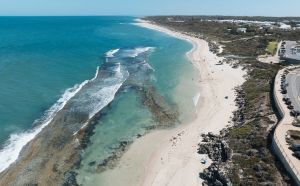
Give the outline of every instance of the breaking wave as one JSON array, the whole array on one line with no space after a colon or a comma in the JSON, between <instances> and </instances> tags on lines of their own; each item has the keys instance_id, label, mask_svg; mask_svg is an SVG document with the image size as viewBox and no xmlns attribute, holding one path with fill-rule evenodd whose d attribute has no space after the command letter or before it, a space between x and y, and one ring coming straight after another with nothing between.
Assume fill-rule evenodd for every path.
<instances>
[{"instance_id":1,"label":"breaking wave","mask_svg":"<svg viewBox=\"0 0 300 186\"><path fill-rule=\"evenodd\" d=\"M83 81L81 84L78 84L71 88L66 90L59 100L51 107L46 111L42 117L34 122L35 127L31 130L20 133L14 134L13 133L4 145L4 148L0 150L0 172L4 171L8 167L17 160L22 149L25 145L36 137L53 119L57 114L65 108L67 111L63 113L66 114L70 117L72 117L72 113L84 113L88 115L87 120L74 130L74 135L82 128L88 124L89 119L93 118L98 113L105 107L114 100L116 94L126 80L133 84L142 83L146 81L148 77L144 75L149 71L155 71L145 60L142 54L154 49L151 47L143 47L145 48L123 49L119 49L111 50L106 53L107 60L101 67L97 67L95 75L92 79ZM132 76L129 74L136 74Z\"/></svg>"},{"instance_id":2,"label":"breaking wave","mask_svg":"<svg viewBox=\"0 0 300 186\"><path fill-rule=\"evenodd\" d=\"M89 80L86 80L80 84L77 84L73 87L66 90L59 100L44 113L43 117L35 121L34 125L38 126L31 130L24 132L10 135L10 136L6 143L4 145L4 149L3 147L0 151L0 172L4 171L7 167L8 167L15 161L16 161L23 147L34 138L37 134L41 132L43 128L47 126L52 120L56 113L60 111L67 103L70 99L76 95L82 88L84 86L89 82L94 80L97 77L99 68L98 70L98 67L97 70L96 74L93 79Z\"/></svg>"},{"instance_id":3,"label":"breaking wave","mask_svg":"<svg viewBox=\"0 0 300 186\"><path fill-rule=\"evenodd\" d=\"M137 48L125 50L122 50L122 57L129 57L134 58L143 53L154 50L154 47L139 47Z\"/></svg>"},{"instance_id":4,"label":"breaking wave","mask_svg":"<svg viewBox=\"0 0 300 186\"><path fill-rule=\"evenodd\" d=\"M106 57L110 58L114 57L114 54L118 52L120 49L115 49L111 50L107 52L106 53Z\"/></svg>"}]
</instances>

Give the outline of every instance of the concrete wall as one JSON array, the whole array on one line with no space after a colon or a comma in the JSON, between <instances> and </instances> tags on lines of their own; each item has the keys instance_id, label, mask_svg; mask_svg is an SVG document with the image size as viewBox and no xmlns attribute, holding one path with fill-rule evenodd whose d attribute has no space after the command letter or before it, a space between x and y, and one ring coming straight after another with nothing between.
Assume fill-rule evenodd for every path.
<instances>
[{"instance_id":1,"label":"concrete wall","mask_svg":"<svg viewBox=\"0 0 300 186\"><path fill-rule=\"evenodd\" d=\"M293 179L296 183L299 186L300 186L300 181L296 174L295 174L293 170L290 166L289 163L282 153L282 152L279 147L275 139L276 138L273 138L272 145L272 149L276 155L280 160L284 166L287 171L289 172Z\"/></svg>"},{"instance_id":2,"label":"concrete wall","mask_svg":"<svg viewBox=\"0 0 300 186\"><path fill-rule=\"evenodd\" d=\"M280 159L283 164L285 168L290 174L296 183L296 184L300 186L300 180L296 174L295 174L293 169L291 168L290 164L285 157L282 150L281 151L280 145L276 137L276 129L275 129L272 142L272 148L275 153L279 159ZM280 101L277 94L276 95L276 90L281 87L276 87L276 82L280 82L281 71L282 73L284 69L283 69L279 71L276 76L273 89L273 95L275 100L274 101L279 113L280 114L282 118L277 125L278 125L282 124L282 120L284 117L284 111L279 101Z\"/></svg>"},{"instance_id":3,"label":"concrete wall","mask_svg":"<svg viewBox=\"0 0 300 186\"><path fill-rule=\"evenodd\" d=\"M283 61L284 59L284 64L292 64L299 65L300 64L300 60L286 58L282 58Z\"/></svg>"}]
</instances>

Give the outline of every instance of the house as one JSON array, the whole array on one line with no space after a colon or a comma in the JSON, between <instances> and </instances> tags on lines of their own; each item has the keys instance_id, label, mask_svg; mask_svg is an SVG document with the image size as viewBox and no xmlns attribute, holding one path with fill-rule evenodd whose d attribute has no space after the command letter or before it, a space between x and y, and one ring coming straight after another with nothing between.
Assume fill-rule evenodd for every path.
<instances>
[{"instance_id":1,"label":"house","mask_svg":"<svg viewBox=\"0 0 300 186\"><path fill-rule=\"evenodd\" d=\"M237 31L239 33L246 33L247 32L247 28L238 28Z\"/></svg>"},{"instance_id":2,"label":"house","mask_svg":"<svg viewBox=\"0 0 300 186\"><path fill-rule=\"evenodd\" d=\"M278 28L285 30L291 30L291 25L286 24L284 23L280 23L280 27Z\"/></svg>"},{"instance_id":3,"label":"house","mask_svg":"<svg viewBox=\"0 0 300 186\"><path fill-rule=\"evenodd\" d=\"M270 23L266 23L262 25L261 26L260 28L261 30L266 29L273 29L273 25Z\"/></svg>"}]
</instances>

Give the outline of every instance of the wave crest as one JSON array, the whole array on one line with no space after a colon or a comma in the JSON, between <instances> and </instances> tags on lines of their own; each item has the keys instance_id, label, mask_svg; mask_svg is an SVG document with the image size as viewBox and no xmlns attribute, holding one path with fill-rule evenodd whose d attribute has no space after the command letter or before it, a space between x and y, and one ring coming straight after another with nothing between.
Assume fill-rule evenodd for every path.
<instances>
[{"instance_id":1,"label":"wave crest","mask_svg":"<svg viewBox=\"0 0 300 186\"><path fill-rule=\"evenodd\" d=\"M4 145L4 148L0 150L0 172L4 171L7 168L14 162L16 161L23 147L34 138L37 134L41 132L43 128L47 126L52 120L55 115L56 114L66 105L68 101L78 93L82 88L85 85L90 81L92 81L96 76L97 78L98 71L98 69L94 78L90 80L86 80L80 84L76 84L74 87L67 89L58 101L45 112L43 116L39 119L34 121L34 125L38 125L38 126L31 130L24 132L15 134L11 134L9 138Z\"/></svg>"},{"instance_id":2,"label":"wave crest","mask_svg":"<svg viewBox=\"0 0 300 186\"><path fill-rule=\"evenodd\" d=\"M114 49L112 50L111 50L107 52L106 51L106 56L107 58L111 58L115 56L113 55L118 52L120 49Z\"/></svg>"}]
</instances>

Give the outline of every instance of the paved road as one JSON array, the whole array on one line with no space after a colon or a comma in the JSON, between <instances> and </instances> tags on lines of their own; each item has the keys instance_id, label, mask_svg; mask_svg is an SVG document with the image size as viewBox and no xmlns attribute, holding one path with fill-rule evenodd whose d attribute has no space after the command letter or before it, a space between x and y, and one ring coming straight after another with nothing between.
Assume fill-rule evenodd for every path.
<instances>
[{"instance_id":1,"label":"paved road","mask_svg":"<svg viewBox=\"0 0 300 186\"><path fill-rule=\"evenodd\" d=\"M300 70L296 70L290 73L286 76L286 81L288 84L287 90L287 94L291 101L293 106L294 106L294 110L300 111Z\"/></svg>"}]
</instances>

